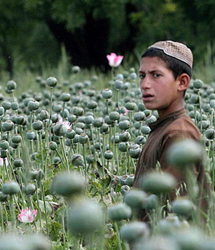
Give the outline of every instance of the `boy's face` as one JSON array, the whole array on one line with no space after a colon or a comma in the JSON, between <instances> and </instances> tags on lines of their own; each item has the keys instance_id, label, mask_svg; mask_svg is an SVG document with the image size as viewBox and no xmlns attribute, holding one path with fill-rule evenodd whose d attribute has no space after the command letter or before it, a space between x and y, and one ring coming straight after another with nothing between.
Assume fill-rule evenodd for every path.
<instances>
[{"instance_id":1,"label":"boy's face","mask_svg":"<svg viewBox=\"0 0 215 250\"><path fill-rule=\"evenodd\" d=\"M140 87L142 95L143 102L146 108L152 110L157 110L160 118L161 118L171 113L180 109L179 104L181 105L181 101L183 98L178 89L180 82L179 80L174 78L173 72L167 68L166 63L158 57L142 57L140 64L139 74L140 80Z\"/></svg>"}]
</instances>

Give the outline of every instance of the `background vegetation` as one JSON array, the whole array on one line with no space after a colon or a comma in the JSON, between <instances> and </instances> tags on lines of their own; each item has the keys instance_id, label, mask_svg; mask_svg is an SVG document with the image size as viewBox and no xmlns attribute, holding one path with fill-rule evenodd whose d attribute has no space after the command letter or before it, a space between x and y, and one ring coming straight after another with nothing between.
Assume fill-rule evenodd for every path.
<instances>
[{"instance_id":1,"label":"background vegetation","mask_svg":"<svg viewBox=\"0 0 215 250\"><path fill-rule=\"evenodd\" d=\"M138 63L139 57L144 49L152 43L158 40L169 39L185 42L193 51L195 59L194 69L197 77L201 71L201 78L205 78L206 81L213 81L214 75L210 68L213 64L214 52L214 42L215 32L213 28L215 20L214 12L215 10L215 2L212 0L205 1L195 0L143 0L99 0L95 1L89 0L75 0L71 1L67 0L0 0L0 76L2 80L7 72L7 78L14 78L14 74L29 71L39 74L43 73L44 69L51 68L57 68L62 56L62 45L64 47L70 63L88 69L98 69L105 72L109 69L106 55L112 51L124 55L126 66L133 66Z\"/></svg>"}]
</instances>

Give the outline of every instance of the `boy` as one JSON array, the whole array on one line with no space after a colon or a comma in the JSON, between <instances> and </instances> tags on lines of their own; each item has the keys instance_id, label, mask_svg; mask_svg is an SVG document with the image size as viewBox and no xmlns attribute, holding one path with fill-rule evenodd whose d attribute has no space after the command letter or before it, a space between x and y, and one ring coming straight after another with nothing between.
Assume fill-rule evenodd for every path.
<instances>
[{"instance_id":1,"label":"boy","mask_svg":"<svg viewBox=\"0 0 215 250\"><path fill-rule=\"evenodd\" d=\"M142 56L140 64L139 74L140 80L140 86L143 102L146 108L150 110L157 110L159 117L157 121L150 124L151 132L139 158L134 181L134 187L138 187L138 184L143 174L152 169L155 169L157 162L159 162L162 170L169 172L177 179L178 187L184 180L184 173L176 168L169 166L166 157L166 153L171 144L178 140L178 139L189 138L200 141L200 133L190 117L186 113L184 106L184 102L183 98L186 90L188 88L192 73L193 56L191 50L183 44L181 43L170 41L161 41L154 44L147 49ZM203 185L204 179L205 181L203 167L198 165L195 169L197 180Z\"/></svg>"}]
</instances>

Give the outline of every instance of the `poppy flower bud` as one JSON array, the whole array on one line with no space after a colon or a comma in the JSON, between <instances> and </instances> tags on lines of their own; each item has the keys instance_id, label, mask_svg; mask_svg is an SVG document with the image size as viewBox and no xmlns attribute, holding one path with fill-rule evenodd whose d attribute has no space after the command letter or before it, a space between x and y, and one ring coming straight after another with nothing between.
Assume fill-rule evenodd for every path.
<instances>
[{"instance_id":1,"label":"poppy flower bud","mask_svg":"<svg viewBox=\"0 0 215 250\"><path fill-rule=\"evenodd\" d=\"M49 77L48 79L47 77L46 83L49 87L54 88L57 84L58 82L56 78L54 77Z\"/></svg>"}]
</instances>

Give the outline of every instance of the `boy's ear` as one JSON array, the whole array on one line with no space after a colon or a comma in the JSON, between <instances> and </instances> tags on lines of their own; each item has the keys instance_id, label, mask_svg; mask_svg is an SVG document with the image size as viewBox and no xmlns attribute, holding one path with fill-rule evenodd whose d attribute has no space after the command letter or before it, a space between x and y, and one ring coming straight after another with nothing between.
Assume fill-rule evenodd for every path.
<instances>
[{"instance_id":1,"label":"boy's ear","mask_svg":"<svg viewBox=\"0 0 215 250\"><path fill-rule=\"evenodd\" d=\"M188 74L184 73L183 73L179 76L178 77L179 84L178 86L178 90L180 91L184 91L188 88L190 80L190 78Z\"/></svg>"}]
</instances>

